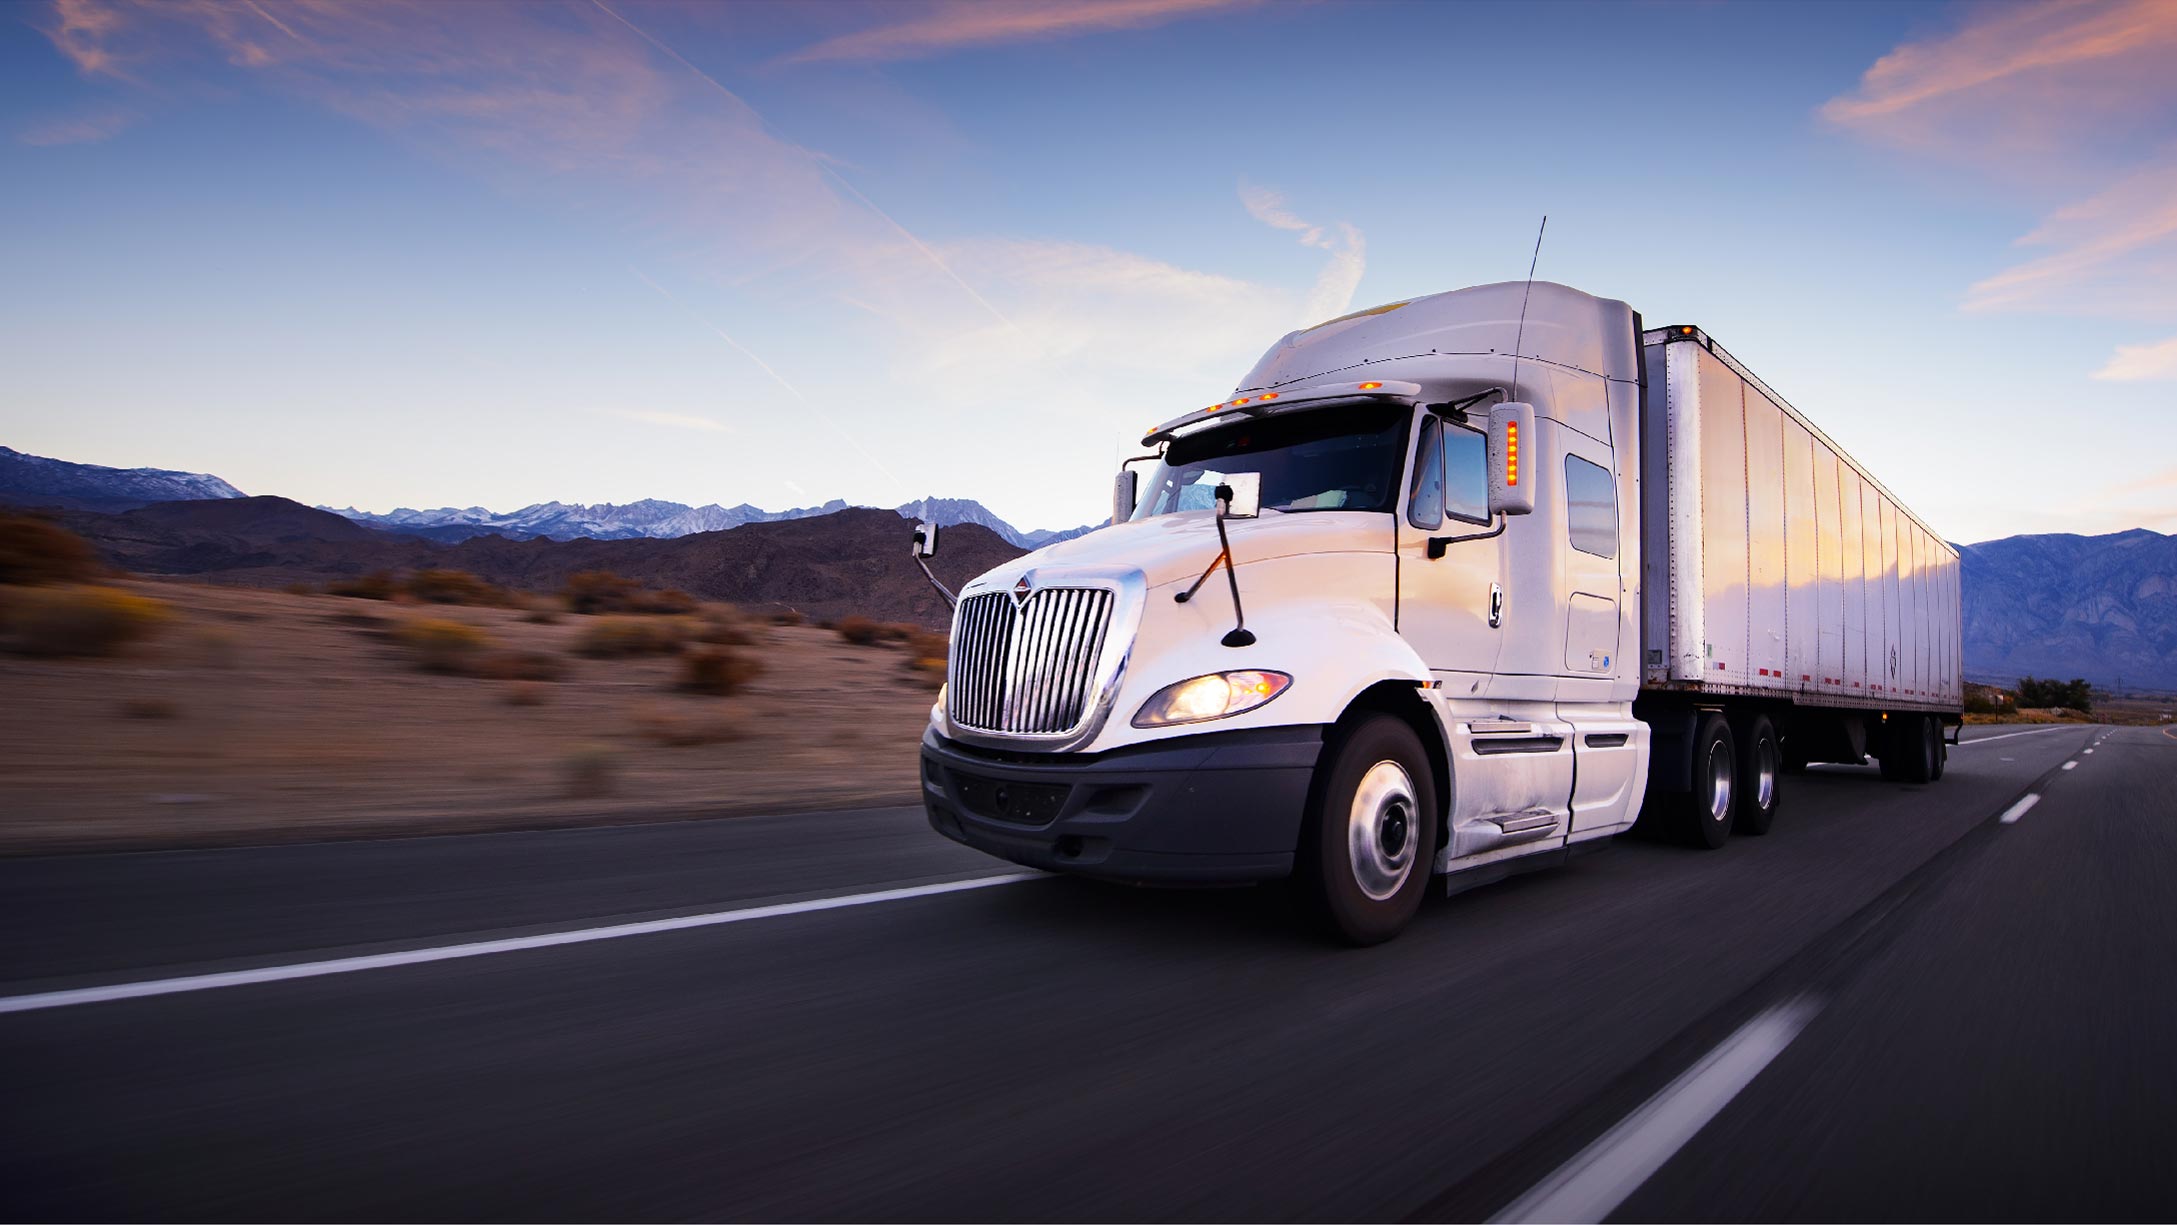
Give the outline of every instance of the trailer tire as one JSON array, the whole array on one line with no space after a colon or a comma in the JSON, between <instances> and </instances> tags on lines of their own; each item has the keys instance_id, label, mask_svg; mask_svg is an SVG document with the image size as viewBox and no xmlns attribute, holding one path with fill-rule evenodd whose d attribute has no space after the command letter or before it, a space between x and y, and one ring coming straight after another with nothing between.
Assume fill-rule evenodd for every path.
<instances>
[{"instance_id":1,"label":"trailer tire","mask_svg":"<svg viewBox=\"0 0 2177 1225\"><path fill-rule=\"evenodd\" d=\"M1732 828L1737 833L1758 836L1767 834L1772 827L1781 799L1781 781L1786 759L1772 721L1766 716L1756 715L1740 729L1736 813Z\"/></svg>"},{"instance_id":2,"label":"trailer tire","mask_svg":"<svg viewBox=\"0 0 2177 1225\"><path fill-rule=\"evenodd\" d=\"M1908 717L1900 731L1902 780L1917 784L1931 783L1940 776L1943 750L1939 723L1933 718L1922 714Z\"/></svg>"},{"instance_id":3,"label":"trailer tire","mask_svg":"<svg viewBox=\"0 0 2177 1225\"><path fill-rule=\"evenodd\" d=\"M1737 746L1728 722L1720 713L1702 716L1693 738L1691 790L1677 797L1677 830L1683 842L1709 850L1723 846L1731 831L1739 798L1736 783L1739 773Z\"/></svg>"},{"instance_id":4,"label":"trailer tire","mask_svg":"<svg viewBox=\"0 0 2177 1225\"><path fill-rule=\"evenodd\" d=\"M1296 854L1296 885L1307 911L1333 936L1357 947L1381 943L1399 934L1419 910L1433 872L1439 811L1430 759L1413 727L1395 717L1378 713L1337 730L1326 749Z\"/></svg>"}]
</instances>

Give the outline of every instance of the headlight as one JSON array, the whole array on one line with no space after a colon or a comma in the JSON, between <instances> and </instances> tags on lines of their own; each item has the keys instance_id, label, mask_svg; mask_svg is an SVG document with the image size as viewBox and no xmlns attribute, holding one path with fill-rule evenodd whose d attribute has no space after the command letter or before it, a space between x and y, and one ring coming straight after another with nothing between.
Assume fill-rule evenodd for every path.
<instances>
[{"instance_id":1,"label":"headlight","mask_svg":"<svg viewBox=\"0 0 2177 1225\"><path fill-rule=\"evenodd\" d=\"M1196 677L1167 686L1150 698L1132 720L1133 727L1148 728L1213 720L1241 713L1269 702L1291 684L1291 676L1280 672L1251 670L1219 673Z\"/></svg>"}]
</instances>

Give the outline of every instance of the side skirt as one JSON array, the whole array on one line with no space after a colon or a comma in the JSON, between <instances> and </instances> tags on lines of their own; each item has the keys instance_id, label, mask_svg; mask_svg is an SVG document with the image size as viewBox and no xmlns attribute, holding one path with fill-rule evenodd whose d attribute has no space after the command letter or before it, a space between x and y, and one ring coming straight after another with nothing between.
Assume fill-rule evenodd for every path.
<instances>
[{"instance_id":1,"label":"side skirt","mask_svg":"<svg viewBox=\"0 0 2177 1225\"><path fill-rule=\"evenodd\" d=\"M1445 896L1452 896L1518 875L1563 866L1574 858L1601 850L1613 844L1614 837L1597 837L1580 842L1556 846L1522 855L1463 868L1454 868L1442 874Z\"/></svg>"}]
</instances>

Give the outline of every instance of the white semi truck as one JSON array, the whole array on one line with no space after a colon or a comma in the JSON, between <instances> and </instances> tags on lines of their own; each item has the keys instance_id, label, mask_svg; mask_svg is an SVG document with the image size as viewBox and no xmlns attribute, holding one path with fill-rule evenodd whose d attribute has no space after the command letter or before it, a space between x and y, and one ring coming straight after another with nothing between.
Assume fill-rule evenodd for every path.
<instances>
[{"instance_id":1,"label":"white semi truck","mask_svg":"<svg viewBox=\"0 0 2177 1225\"><path fill-rule=\"evenodd\" d=\"M957 594L946 685L921 746L928 820L943 835L1027 866L1120 880L1203 883L1291 878L1333 932L1359 944L1389 939L1411 920L1433 875L1454 890L1562 860L1643 822L1705 847L1772 828L1789 774L1810 762L1880 762L1885 778L1936 781L1962 707L1958 555L1837 445L1696 326L1645 330L1630 306L1552 283L1469 287L1362 311L1282 338L1225 400L1148 430L1144 455L1119 475L1110 527L1035 551L977 577ZM935 527L916 530L917 557L935 553Z\"/></svg>"}]
</instances>

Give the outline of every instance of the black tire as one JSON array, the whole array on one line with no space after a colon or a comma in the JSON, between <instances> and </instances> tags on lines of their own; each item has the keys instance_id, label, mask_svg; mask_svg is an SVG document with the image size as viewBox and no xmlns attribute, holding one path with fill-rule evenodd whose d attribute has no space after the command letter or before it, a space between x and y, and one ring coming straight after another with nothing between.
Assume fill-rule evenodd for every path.
<instances>
[{"instance_id":1,"label":"black tire","mask_svg":"<svg viewBox=\"0 0 2177 1225\"><path fill-rule=\"evenodd\" d=\"M1940 781L1947 769L1947 751L1948 745L1944 735L1943 725L1939 719L1930 716L1929 722L1934 731L1935 745L1934 767L1929 781Z\"/></svg>"},{"instance_id":2,"label":"black tire","mask_svg":"<svg viewBox=\"0 0 2177 1225\"><path fill-rule=\"evenodd\" d=\"M1764 835L1770 831L1780 804L1785 757L1773 723L1766 716L1756 715L1739 729L1736 810L1731 832L1756 836Z\"/></svg>"},{"instance_id":3,"label":"black tire","mask_svg":"<svg viewBox=\"0 0 2177 1225\"><path fill-rule=\"evenodd\" d=\"M1359 947L1381 943L1399 934L1419 910L1433 873L1439 810L1428 755L1412 727L1389 715L1371 715L1337 731L1326 748L1296 855L1295 881L1306 907L1331 935Z\"/></svg>"},{"instance_id":4,"label":"black tire","mask_svg":"<svg viewBox=\"0 0 2177 1225\"><path fill-rule=\"evenodd\" d=\"M1907 716L1900 730L1902 782L1921 784L1932 782L1940 773L1942 753L1940 725L1936 719L1922 715Z\"/></svg>"},{"instance_id":5,"label":"black tire","mask_svg":"<svg viewBox=\"0 0 2177 1225\"><path fill-rule=\"evenodd\" d=\"M1671 796L1671 829L1683 843L1707 849L1721 848L1731 831L1737 803L1738 756L1734 737L1726 720L1719 714L1703 715L1693 737L1691 790Z\"/></svg>"},{"instance_id":6,"label":"black tire","mask_svg":"<svg viewBox=\"0 0 2177 1225\"><path fill-rule=\"evenodd\" d=\"M1876 752L1881 778L1887 781L1906 781L1908 773L1909 739L1906 733L1910 717L1901 716L1889 719L1880 725L1880 742Z\"/></svg>"}]
</instances>

